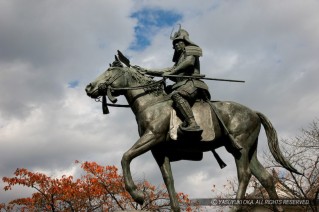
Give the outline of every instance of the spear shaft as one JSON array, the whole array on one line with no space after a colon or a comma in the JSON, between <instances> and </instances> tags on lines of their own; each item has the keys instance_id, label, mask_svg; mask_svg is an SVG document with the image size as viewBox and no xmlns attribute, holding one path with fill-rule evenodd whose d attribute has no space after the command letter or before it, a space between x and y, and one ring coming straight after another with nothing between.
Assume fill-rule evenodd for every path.
<instances>
[{"instance_id":1,"label":"spear shaft","mask_svg":"<svg viewBox=\"0 0 319 212\"><path fill-rule=\"evenodd\" d=\"M204 77L203 75L195 76L187 76L171 75L165 75L164 77L180 78L184 78L197 79L209 80L220 81L235 82L245 83L245 81L241 80L236 80L226 79L216 78L212 78Z\"/></svg>"}]
</instances>

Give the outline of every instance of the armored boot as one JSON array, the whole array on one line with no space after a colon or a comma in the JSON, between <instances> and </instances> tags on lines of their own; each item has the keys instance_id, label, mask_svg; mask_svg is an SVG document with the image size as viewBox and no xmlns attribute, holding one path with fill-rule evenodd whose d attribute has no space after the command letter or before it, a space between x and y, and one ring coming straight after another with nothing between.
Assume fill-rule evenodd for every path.
<instances>
[{"instance_id":1,"label":"armored boot","mask_svg":"<svg viewBox=\"0 0 319 212\"><path fill-rule=\"evenodd\" d=\"M172 95L172 98L176 105L179 111L182 115L184 119L184 121L179 127L182 131L193 132L201 133L203 131L200 127L196 122L194 116L194 115L188 102L182 97L177 93L176 93Z\"/></svg>"}]
</instances>

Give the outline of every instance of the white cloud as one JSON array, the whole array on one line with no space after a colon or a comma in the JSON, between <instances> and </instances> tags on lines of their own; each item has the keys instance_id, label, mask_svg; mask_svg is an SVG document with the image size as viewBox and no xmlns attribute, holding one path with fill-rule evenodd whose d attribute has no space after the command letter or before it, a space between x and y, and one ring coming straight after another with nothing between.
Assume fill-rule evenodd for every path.
<instances>
[{"instance_id":1,"label":"white cloud","mask_svg":"<svg viewBox=\"0 0 319 212\"><path fill-rule=\"evenodd\" d=\"M245 84L207 82L212 92L213 99L224 100L234 100L266 114L274 124L280 136L294 136L295 132L318 116L319 100L317 96L319 63L317 58L319 46L318 1L204 1L200 3L193 1L96 1L70 1L66 2L42 1L31 1L25 2L0 0L0 124L1 149L0 154L0 171L2 176L10 176L16 168L21 167L33 170L59 170L59 173L69 172L74 160L92 160L104 165L114 164L119 167L121 156L138 138L134 115L129 109L110 108L111 114L106 116L102 115L100 103L96 103L85 95L84 87L105 69L112 60L117 48L129 56L132 64L158 68L171 66L173 52L169 36L171 31L170 27L163 28L151 37L151 45L144 50L137 52L128 49L134 39L134 28L137 21L129 17L132 13L146 7L158 8L174 11L182 15L181 26L188 30L191 40L203 47L204 55L201 59L202 72L209 77L214 77L246 80ZM226 177L236 176L233 158L222 149L223 157L228 166L221 171L211 155L206 153L203 162L179 162L173 164L173 168L177 190L189 193L191 197L208 197L213 184L224 183ZM132 162L132 171L137 178L145 178L157 183L162 182L158 168L151 155L147 154ZM263 135L259 142L259 152L267 148ZM79 81L78 87L68 88L69 81ZM8 199L5 192L0 192L0 200ZM186 180L193 177L196 181Z\"/></svg>"}]
</instances>

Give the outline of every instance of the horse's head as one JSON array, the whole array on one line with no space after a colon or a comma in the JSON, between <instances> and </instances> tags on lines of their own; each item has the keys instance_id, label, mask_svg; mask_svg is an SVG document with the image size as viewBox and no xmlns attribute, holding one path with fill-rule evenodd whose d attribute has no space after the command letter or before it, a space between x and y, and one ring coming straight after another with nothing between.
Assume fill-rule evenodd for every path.
<instances>
[{"instance_id":1,"label":"horse's head","mask_svg":"<svg viewBox=\"0 0 319 212\"><path fill-rule=\"evenodd\" d=\"M101 96L103 96L107 95L109 99L113 102L116 102L116 98L113 97L113 95L118 96L119 94L118 92L114 92L111 88L116 88L128 86L126 84L126 80L124 76L125 74L125 68L121 67L110 67L103 73L99 76L92 82L87 85L85 90L88 96L95 99Z\"/></svg>"},{"instance_id":2,"label":"horse's head","mask_svg":"<svg viewBox=\"0 0 319 212\"><path fill-rule=\"evenodd\" d=\"M129 96L131 100L134 96L142 93L146 94L153 93L156 95L163 94L162 86L162 81L156 82L134 67L130 67L114 66L111 65L104 73L97 77L94 81L87 85L85 90L88 96L95 99L99 99L100 96L103 96L102 101L103 113L107 114L108 112L106 100L106 95L112 103L116 103L117 99L114 97L121 95ZM132 92L138 90L138 92Z\"/></svg>"}]
</instances>

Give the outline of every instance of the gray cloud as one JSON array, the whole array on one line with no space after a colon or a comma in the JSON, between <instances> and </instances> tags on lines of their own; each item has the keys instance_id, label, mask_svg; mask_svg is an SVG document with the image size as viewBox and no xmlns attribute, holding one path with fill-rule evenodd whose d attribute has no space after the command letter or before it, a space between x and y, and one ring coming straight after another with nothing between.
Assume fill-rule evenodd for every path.
<instances>
[{"instance_id":1,"label":"gray cloud","mask_svg":"<svg viewBox=\"0 0 319 212\"><path fill-rule=\"evenodd\" d=\"M240 1L204 1L200 4L193 1L133 1L117 2L113 1L99 2L71 1L65 2L43 1L1 1L0 14L0 140L2 147L0 151L0 176L10 176L17 167L24 167L31 170L59 170L55 173L68 172L74 160L91 160L105 165L114 164L120 167L121 156L138 138L135 117L129 109L110 108L111 114L107 116L101 115L101 105L85 96L84 87L107 67L117 49L121 50L130 57L133 64L150 67L167 67L172 65L171 59L173 52L169 38L171 27L164 27L151 37L151 45L143 51L136 52L128 48L134 40L134 28L137 22L129 16L135 11L150 7L176 11L183 16L181 25L189 31L191 39L203 48L205 54L201 60L202 72L211 77L229 78L246 80L246 84L237 84L214 82L208 82L213 99L236 101L266 114L276 127L280 136L294 136L296 131L318 116L319 100L316 93L318 89L318 33L318 1L272 1L262 2ZM219 151L229 166L221 171L210 153L206 153L203 162L185 162L173 163L173 168L177 190L188 193L193 197L206 197L211 195L210 186L225 183L225 176L236 176L233 159L222 147ZM145 178L157 184L161 183L160 173L150 152L131 162L135 179ZM262 131L259 147L259 153L268 148ZM0 200L6 200L13 195L0 191ZM70 81L79 81L76 88L67 88Z\"/></svg>"}]
</instances>

